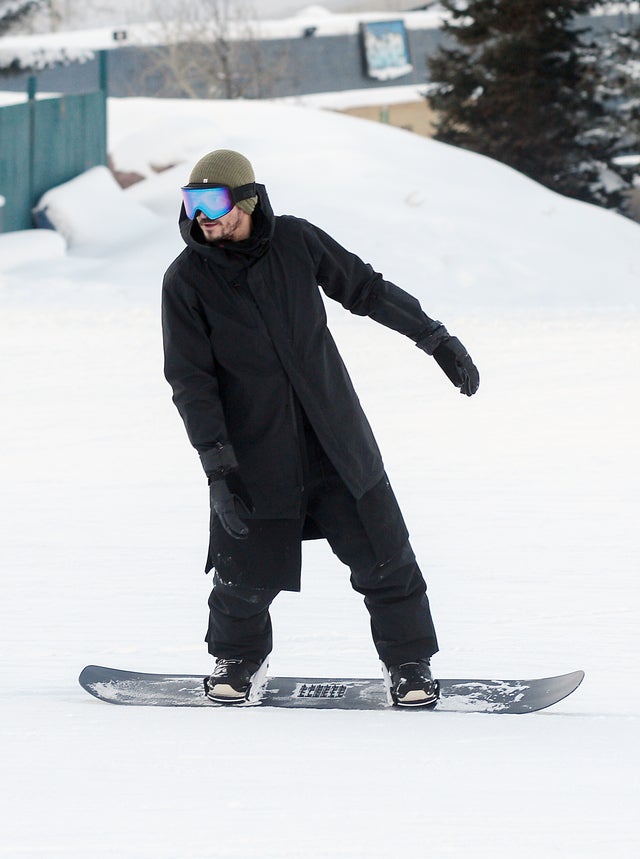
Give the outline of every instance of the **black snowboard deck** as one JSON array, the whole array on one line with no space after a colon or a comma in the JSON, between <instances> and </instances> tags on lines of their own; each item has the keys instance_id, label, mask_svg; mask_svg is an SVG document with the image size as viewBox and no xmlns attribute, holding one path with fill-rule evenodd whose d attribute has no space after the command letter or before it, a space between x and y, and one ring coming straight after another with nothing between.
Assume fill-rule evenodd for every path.
<instances>
[{"instance_id":1,"label":"black snowboard deck","mask_svg":"<svg viewBox=\"0 0 640 859\"><path fill-rule=\"evenodd\" d=\"M134 672L99 666L89 665L82 670L79 679L80 685L95 698L114 704L141 706L235 708L258 707L277 707L311 709L384 710L406 711L411 709L424 711L428 708L393 707L389 704L383 679L274 677L268 677L257 701L231 705L214 703L205 696L203 679L201 675L156 674ZM557 703L575 691L584 678L584 672L576 671L564 675L526 680L439 679L440 699L434 712L512 713L517 714L535 712Z\"/></svg>"}]
</instances>

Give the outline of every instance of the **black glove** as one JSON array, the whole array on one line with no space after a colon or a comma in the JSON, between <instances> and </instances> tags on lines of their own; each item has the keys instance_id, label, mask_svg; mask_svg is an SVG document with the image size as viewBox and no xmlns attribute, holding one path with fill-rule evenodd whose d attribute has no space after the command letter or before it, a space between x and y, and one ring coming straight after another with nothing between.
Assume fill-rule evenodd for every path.
<instances>
[{"instance_id":1,"label":"black glove","mask_svg":"<svg viewBox=\"0 0 640 859\"><path fill-rule=\"evenodd\" d=\"M428 354L433 356L438 364L453 384L460 389L461 393L471 397L479 388L479 373L466 349L457 337L450 336L443 324L435 322L436 326L417 340L416 345Z\"/></svg>"},{"instance_id":2,"label":"black glove","mask_svg":"<svg viewBox=\"0 0 640 859\"><path fill-rule=\"evenodd\" d=\"M212 508L218 517L223 528L232 538L240 540L246 539L249 533L249 529L245 522L241 519L237 512L238 507L248 513L246 506L240 498L231 492L224 477L217 478L210 481L210 499Z\"/></svg>"}]
</instances>

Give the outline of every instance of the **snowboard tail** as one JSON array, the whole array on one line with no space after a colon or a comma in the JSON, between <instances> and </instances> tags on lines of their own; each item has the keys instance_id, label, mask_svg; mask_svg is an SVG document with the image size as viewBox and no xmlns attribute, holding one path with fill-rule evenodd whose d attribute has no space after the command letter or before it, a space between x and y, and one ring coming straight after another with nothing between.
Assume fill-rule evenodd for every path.
<instances>
[{"instance_id":1,"label":"snowboard tail","mask_svg":"<svg viewBox=\"0 0 640 859\"><path fill-rule=\"evenodd\" d=\"M256 701L230 705L217 703L206 698L202 675L151 674L90 665L83 669L79 678L80 685L94 697L113 704L145 706L188 707L240 707L265 706L308 709L392 710L427 709L390 706L383 679L268 677ZM523 714L540 710L557 703L575 691L584 678L584 672L577 671L555 677L520 680L439 679L440 698L434 712L470 712Z\"/></svg>"}]
</instances>

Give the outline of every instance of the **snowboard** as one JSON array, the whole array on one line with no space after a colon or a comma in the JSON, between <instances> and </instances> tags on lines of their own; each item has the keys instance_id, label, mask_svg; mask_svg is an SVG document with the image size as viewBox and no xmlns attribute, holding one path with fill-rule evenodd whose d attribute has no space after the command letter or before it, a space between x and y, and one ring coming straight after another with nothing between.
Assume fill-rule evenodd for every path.
<instances>
[{"instance_id":1,"label":"snowboard","mask_svg":"<svg viewBox=\"0 0 640 859\"><path fill-rule=\"evenodd\" d=\"M203 677L198 675L153 674L89 665L79 675L80 686L96 698L113 704L174 707L231 707L235 709L258 706L313 709L376 710L392 709L396 711L427 710L423 707L399 707L390 705L383 679L275 677L268 677L264 685L256 694L256 700L233 704L218 704L205 696ZM557 703L576 690L584 678L584 672L578 671L554 677L520 680L439 679L440 698L433 712L500 713L521 714L540 710Z\"/></svg>"}]
</instances>

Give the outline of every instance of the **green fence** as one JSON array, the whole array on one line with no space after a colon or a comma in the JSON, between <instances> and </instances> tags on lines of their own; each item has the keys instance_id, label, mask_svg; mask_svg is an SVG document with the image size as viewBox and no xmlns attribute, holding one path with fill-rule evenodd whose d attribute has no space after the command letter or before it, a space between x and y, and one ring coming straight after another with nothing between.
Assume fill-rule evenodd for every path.
<instances>
[{"instance_id":1,"label":"green fence","mask_svg":"<svg viewBox=\"0 0 640 859\"><path fill-rule=\"evenodd\" d=\"M2 230L6 231L26 228L31 225L29 204L26 191L29 186L30 121L30 104L17 104L0 108L0 194L6 199L2 212Z\"/></svg>"},{"instance_id":2,"label":"green fence","mask_svg":"<svg viewBox=\"0 0 640 859\"><path fill-rule=\"evenodd\" d=\"M27 102L0 107L0 195L6 199L0 220L0 230L7 231L27 229L33 226L31 210L44 192L78 175L91 167L107 164L106 129L106 103L105 90L79 95L66 95L53 98L35 99L35 87L31 84Z\"/></svg>"}]
</instances>

